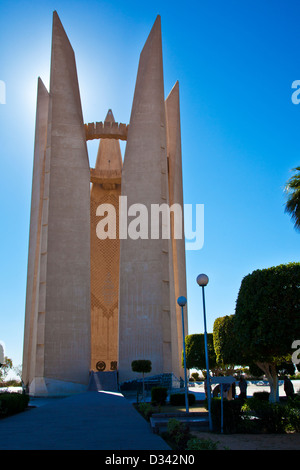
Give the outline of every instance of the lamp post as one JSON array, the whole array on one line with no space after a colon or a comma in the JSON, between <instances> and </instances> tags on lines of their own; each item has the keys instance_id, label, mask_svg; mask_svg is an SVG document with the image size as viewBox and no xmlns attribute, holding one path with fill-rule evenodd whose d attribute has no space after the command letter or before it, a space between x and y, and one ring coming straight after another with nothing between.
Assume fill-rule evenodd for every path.
<instances>
[{"instance_id":1,"label":"lamp post","mask_svg":"<svg viewBox=\"0 0 300 470\"><path fill-rule=\"evenodd\" d=\"M184 321L184 317L183 308L186 304L187 303L187 299L183 296L182 296L177 299L177 304L181 307L182 315L182 322L183 342L183 349L184 365L185 385L185 397L186 413L190 412L189 411L188 394L187 369L186 368L186 359L185 344L185 340Z\"/></svg>"},{"instance_id":2,"label":"lamp post","mask_svg":"<svg viewBox=\"0 0 300 470\"><path fill-rule=\"evenodd\" d=\"M202 287L203 308L204 322L204 331L205 351L206 365L207 375L206 379L207 383L207 397L208 401L209 421L209 427L212 432L211 406L211 402L210 383L209 362L208 349L207 335L206 320L205 295L204 292L204 288L208 283L209 279L207 275L203 274L199 274L196 279L198 284L198 285Z\"/></svg>"}]
</instances>

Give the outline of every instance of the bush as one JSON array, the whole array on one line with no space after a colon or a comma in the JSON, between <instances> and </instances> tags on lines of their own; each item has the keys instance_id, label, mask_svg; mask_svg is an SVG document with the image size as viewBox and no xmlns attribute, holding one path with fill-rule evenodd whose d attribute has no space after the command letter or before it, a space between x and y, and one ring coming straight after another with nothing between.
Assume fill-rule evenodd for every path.
<instances>
[{"instance_id":1,"label":"bush","mask_svg":"<svg viewBox=\"0 0 300 470\"><path fill-rule=\"evenodd\" d=\"M288 414L288 410L286 406L278 403L270 403L263 400L253 397L246 400L242 408L244 415L244 419L246 423L250 420L255 423L254 430L261 431L269 433L279 433L284 432L287 423L286 419Z\"/></svg>"},{"instance_id":2,"label":"bush","mask_svg":"<svg viewBox=\"0 0 300 470\"><path fill-rule=\"evenodd\" d=\"M24 394L14 393L5 392L0 394L0 416L3 417L7 416L24 411L28 405L29 400L29 396Z\"/></svg>"},{"instance_id":3,"label":"bush","mask_svg":"<svg viewBox=\"0 0 300 470\"><path fill-rule=\"evenodd\" d=\"M151 372L152 366L152 365L150 360L133 360L131 364L132 371L142 373L147 373Z\"/></svg>"},{"instance_id":4,"label":"bush","mask_svg":"<svg viewBox=\"0 0 300 470\"><path fill-rule=\"evenodd\" d=\"M300 409L298 408L294 408L290 407L287 411L287 420L286 427L285 429L291 432L300 432Z\"/></svg>"},{"instance_id":5,"label":"bush","mask_svg":"<svg viewBox=\"0 0 300 470\"><path fill-rule=\"evenodd\" d=\"M21 387L22 385L21 381L13 379L9 380L3 382L0 382L0 388L7 387Z\"/></svg>"},{"instance_id":6,"label":"bush","mask_svg":"<svg viewBox=\"0 0 300 470\"><path fill-rule=\"evenodd\" d=\"M187 443L186 451L187 450L217 450L218 444L218 442L216 442L210 439L205 439L191 438Z\"/></svg>"},{"instance_id":7,"label":"bush","mask_svg":"<svg viewBox=\"0 0 300 470\"><path fill-rule=\"evenodd\" d=\"M243 401L239 399L232 400L228 400L224 399L223 402L223 431L226 433L232 433L237 431L239 427L241 420L241 409ZM215 432L220 432L221 428L221 398L213 398L211 402L211 411L213 428Z\"/></svg>"},{"instance_id":8,"label":"bush","mask_svg":"<svg viewBox=\"0 0 300 470\"><path fill-rule=\"evenodd\" d=\"M151 416L153 412L153 410L150 404L148 403L140 403L138 406L139 412L144 416L147 421L149 421Z\"/></svg>"},{"instance_id":9,"label":"bush","mask_svg":"<svg viewBox=\"0 0 300 470\"><path fill-rule=\"evenodd\" d=\"M167 429L168 435L172 442L175 449L181 451L186 449L188 440L190 439L189 426L183 423L174 418L171 418L168 422Z\"/></svg>"},{"instance_id":10,"label":"bush","mask_svg":"<svg viewBox=\"0 0 300 470\"><path fill-rule=\"evenodd\" d=\"M199 381L200 379L199 373L198 372L194 372L190 375L193 377L194 381Z\"/></svg>"},{"instance_id":11,"label":"bush","mask_svg":"<svg viewBox=\"0 0 300 470\"><path fill-rule=\"evenodd\" d=\"M158 387L153 387L151 391L151 400L152 404L163 405L166 403L167 395L168 394L167 389L168 388L164 387L156 386Z\"/></svg>"},{"instance_id":12,"label":"bush","mask_svg":"<svg viewBox=\"0 0 300 470\"><path fill-rule=\"evenodd\" d=\"M170 395L170 404L174 406L181 406L185 405L185 394L183 393L176 393ZM196 398L194 394L190 394L189 392L188 397L189 406L195 404Z\"/></svg>"},{"instance_id":13,"label":"bush","mask_svg":"<svg viewBox=\"0 0 300 470\"><path fill-rule=\"evenodd\" d=\"M286 405L286 430L290 431L291 432L300 432L300 400L297 396L293 399L289 398Z\"/></svg>"},{"instance_id":14,"label":"bush","mask_svg":"<svg viewBox=\"0 0 300 470\"><path fill-rule=\"evenodd\" d=\"M266 391L261 391L259 392L254 392L253 395L254 398L260 400L269 402L269 399L270 393Z\"/></svg>"}]
</instances>

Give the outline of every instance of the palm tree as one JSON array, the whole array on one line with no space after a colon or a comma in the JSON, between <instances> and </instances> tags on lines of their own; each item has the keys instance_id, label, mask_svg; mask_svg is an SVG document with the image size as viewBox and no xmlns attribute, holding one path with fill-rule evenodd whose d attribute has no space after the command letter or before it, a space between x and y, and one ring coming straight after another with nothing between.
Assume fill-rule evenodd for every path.
<instances>
[{"instance_id":1,"label":"palm tree","mask_svg":"<svg viewBox=\"0 0 300 470\"><path fill-rule=\"evenodd\" d=\"M300 231L300 167L297 167L292 170L297 172L290 178L285 187L285 191L287 195L287 200L285 208L285 212L291 215L292 220L294 221L294 225L295 229Z\"/></svg>"}]
</instances>

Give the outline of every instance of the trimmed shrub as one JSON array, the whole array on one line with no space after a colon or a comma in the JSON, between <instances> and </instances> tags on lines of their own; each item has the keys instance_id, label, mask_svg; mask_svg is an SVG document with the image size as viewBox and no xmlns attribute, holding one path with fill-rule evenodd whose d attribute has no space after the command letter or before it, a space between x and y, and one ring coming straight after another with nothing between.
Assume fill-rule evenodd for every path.
<instances>
[{"instance_id":1,"label":"trimmed shrub","mask_svg":"<svg viewBox=\"0 0 300 470\"><path fill-rule=\"evenodd\" d=\"M264 401L269 402L269 399L270 393L266 391L261 391L257 392L254 392L253 395L254 398L260 400Z\"/></svg>"},{"instance_id":2,"label":"trimmed shrub","mask_svg":"<svg viewBox=\"0 0 300 470\"><path fill-rule=\"evenodd\" d=\"M163 405L166 403L167 395L168 394L167 389L168 388L164 387L156 386L158 387L153 387L151 391L151 402L152 404Z\"/></svg>"},{"instance_id":3,"label":"trimmed shrub","mask_svg":"<svg viewBox=\"0 0 300 470\"><path fill-rule=\"evenodd\" d=\"M183 393L175 393L170 395L170 404L174 406L181 406L185 405L185 394ZM191 405L195 404L196 398L194 394L189 393L188 395L188 399L189 405Z\"/></svg>"},{"instance_id":4,"label":"trimmed shrub","mask_svg":"<svg viewBox=\"0 0 300 470\"><path fill-rule=\"evenodd\" d=\"M29 396L24 394L14 393L5 392L0 394L0 416L3 417L7 416L24 411L28 405L29 400Z\"/></svg>"},{"instance_id":5,"label":"trimmed shrub","mask_svg":"<svg viewBox=\"0 0 300 470\"><path fill-rule=\"evenodd\" d=\"M132 371L140 373L150 373L152 368L152 365L150 360L135 360L131 362Z\"/></svg>"}]
</instances>

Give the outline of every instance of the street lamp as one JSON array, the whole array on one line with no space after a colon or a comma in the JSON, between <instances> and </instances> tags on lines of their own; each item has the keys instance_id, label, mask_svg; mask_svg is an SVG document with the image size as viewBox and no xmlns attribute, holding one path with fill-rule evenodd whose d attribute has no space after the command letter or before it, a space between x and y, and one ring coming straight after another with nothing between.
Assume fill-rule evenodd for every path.
<instances>
[{"instance_id":1,"label":"street lamp","mask_svg":"<svg viewBox=\"0 0 300 470\"><path fill-rule=\"evenodd\" d=\"M209 427L212 432L211 406L211 402L210 383L209 365L208 346L207 337L206 318L205 299L204 288L208 283L209 279L207 275L203 274L199 274L196 279L198 284L198 285L202 287L203 308L204 322L204 330L205 352L206 363L207 377L206 376L207 383L207 396L208 400L209 422Z\"/></svg>"},{"instance_id":2,"label":"street lamp","mask_svg":"<svg viewBox=\"0 0 300 470\"><path fill-rule=\"evenodd\" d=\"M182 296L177 299L177 304L181 307L182 315L182 322L183 342L183 350L184 364L185 384L185 397L186 413L190 412L189 411L188 394L187 369L186 368L186 359L185 344L185 340L184 321L184 317L183 308L186 304L187 303L187 299L183 296Z\"/></svg>"}]
</instances>

